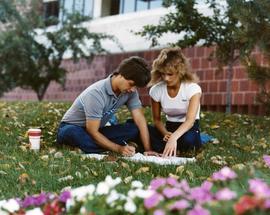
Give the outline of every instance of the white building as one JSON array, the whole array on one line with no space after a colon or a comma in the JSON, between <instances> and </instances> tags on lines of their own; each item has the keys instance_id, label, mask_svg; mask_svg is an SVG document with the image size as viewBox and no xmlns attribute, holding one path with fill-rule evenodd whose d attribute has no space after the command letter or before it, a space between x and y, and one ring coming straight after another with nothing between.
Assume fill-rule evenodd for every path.
<instances>
[{"instance_id":1,"label":"white building","mask_svg":"<svg viewBox=\"0 0 270 215\"><path fill-rule=\"evenodd\" d=\"M52 16L56 16L61 22L65 17L67 13L71 13L77 11L84 15L92 17L91 21L85 23L85 26L92 32L106 33L115 36L123 47L125 52L148 50L150 46L150 42L140 36L134 34L134 32L141 30L144 25L151 24L158 24L160 17L164 16L169 10L169 9L162 7L162 0L58 0L43 0L44 12L45 17ZM112 53L117 53L122 52L116 44L111 41L103 42L103 46ZM166 35L159 41L162 46L176 39L176 36L170 35Z\"/></svg>"}]
</instances>

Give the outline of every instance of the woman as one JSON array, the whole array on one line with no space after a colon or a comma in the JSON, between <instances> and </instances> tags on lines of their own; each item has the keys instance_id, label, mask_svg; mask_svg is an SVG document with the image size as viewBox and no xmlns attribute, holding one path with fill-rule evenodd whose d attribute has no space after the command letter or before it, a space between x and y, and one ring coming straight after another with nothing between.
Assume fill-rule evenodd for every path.
<instances>
[{"instance_id":1,"label":"woman","mask_svg":"<svg viewBox=\"0 0 270 215\"><path fill-rule=\"evenodd\" d=\"M152 111L155 128L150 128L151 138L154 150L159 152L163 152L163 156L176 156L177 150L184 151L191 149L198 148L201 146L201 141L199 127L200 99L201 95L201 87L196 83L198 79L196 75L192 73L187 59L182 53L180 48L167 48L162 50L157 59L153 61L151 76L150 86L152 86L149 93L151 97ZM161 119L161 110L166 114L166 123L165 126Z\"/></svg>"}]
</instances>

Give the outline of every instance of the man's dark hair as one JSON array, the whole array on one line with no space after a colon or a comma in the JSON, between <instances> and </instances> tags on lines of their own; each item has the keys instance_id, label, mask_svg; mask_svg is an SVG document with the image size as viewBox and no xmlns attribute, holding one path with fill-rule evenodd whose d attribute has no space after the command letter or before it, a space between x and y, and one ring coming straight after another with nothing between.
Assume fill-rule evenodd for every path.
<instances>
[{"instance_id":1,"label":"man's dark hair","mask_svg":"<svg viewBox=\"0 0 270 215\"><path fill-rule=\"evenodd\" d=\"M122 61L116 70L115 74L119 74L123 76L124 78L128 80L132 80L135 82L135 86L139 87L143 87L147 85L151 78L150 70L146 62L143 58L136 56L132 56Z\"/></svg>"}]
</instances>

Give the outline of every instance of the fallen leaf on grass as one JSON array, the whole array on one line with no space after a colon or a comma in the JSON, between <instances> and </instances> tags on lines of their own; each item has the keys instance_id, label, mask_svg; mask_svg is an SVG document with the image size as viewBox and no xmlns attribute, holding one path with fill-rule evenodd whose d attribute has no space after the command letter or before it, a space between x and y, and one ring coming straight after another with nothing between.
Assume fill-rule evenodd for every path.
<instances>
[{"instance_id":1,"label":"fallen leaf on grass","mask_svg":"<svg viewBox=\"0 0 270 215\"><path fill-rule=\"evenodd\" d=\"M49 154L52 154L56 152L56 149L54 148L49 148Z\"/></svg>"},{"instance_id":2,"label":"fallen leaf on grass","mask_svg":"<svg viewBox=\"0 0 270 215\"><path fill-rule=\"evenodd\" d=\"M109 156L105 156L103 160L109 162L116 162L118 159L118 157L114 155L107 155Z\"/></svg>"},{"instance_id":3,"label":"fallen leaf on grass","mask_svg":"<svg viewBox=\"0 0 270 215\"><path fill-rule=\"evenodd\" d=\"M128 164L124 162L121 162L121 166L126 170L129 170L130 172L130 168Z\"/></svg>"},{"instance_id":4,"label":"fallen leaf on grass","mask_svg":"<svg viewBox=\"0 0 270 215\"><path fill-rule=\"evenodd\" d=\"M82 178L82 174L78 171L76 171L75 176L79 178Z\"/></svg>"},{"instance_id":5,"label":"fallen leaf on grass","mask_svg":"<svg viewBox=\"0 0 270 215\"><path fill-rule=\"evenodd\" d=\"M186 173L189 177L191 179L195 178L194 177L194 176L193 172L192 172L188 170L187 169Z\"/></svg>"},{"instance_id":6,"label":"fallen leaf on grass","mask_svg":"<svg viewBox=\"0 0 270 215\"><path fill-rule=\"evenodd\" d=\"M212 141L212 144L219 144L221 142L216 138L215 137Z\"/></svg>"},{"instance_id":7,"label":"fallen leaf on grass","mask_svg":"<svg viewBox=\"0 0 270 215\"><path fill-rule=\"evenodd\" d=\"M182 174L184 170L184 166L182 164L180 167L179 165L176 169L176 174L178 174L182 175Z\"/></svg>"},{"instance_id":8,"label":"fallen leaf on grass","mask_svg":"<svg viewBox=\"0 0 270 215\"><path fill-rule=\"evenodd\" d=\"M36 185L36 181L34 180L32 180L31 183L34 187Z\"/></svg>"},{"instance_id":9,"label":"fallen leaf on grass","mask_svg":"<svg viewBox=\"0 0 270 215\"><path fill-rule=\"evenodd\" d=\"M58 182L62 182L69 181L73 180L73 176L69 175L58 179Z\"/></svg>"},{"instance_id":10,"label":"fallen leaf on grass","mask_svg":"<svg viewBox=\"0 0 270 215\"><path fill-rule=\"evenodd\" d=\"M200 114L200 118L204 118L205 116L205 114L201 112Z\"/></svg>"},{"instance_id":11,"label":"fallen leaf on grass","mask_svg":"<svg viewBox=\"0 0 270 215\"><path fill-rule=\"evenodd\" d=\"M23 151L25 152L28 151L29 146L25 145L20 145L19 148Z\"/></svg>"},{"instance_id":12,"label":"fallen leaf on grass","mask_svg":"<svg viewBox=\"0 0 270 215\"><path fill-rule=\"evenodd\" d=\"M63 157L63 153L61 152L57 152L54 154L54 158L62 158Z\"/></svg>"},{"instance_id":13,"label":"fallen leaf on grass","mask_svg":"<svg viewBox=\"0 0 270 215\"><path fill-rule=\"evenodd\" d=\"M25 168L19 161L18 166L19 164L20 168L25 170Z\"/></svg>"},{"instance_id":14,"label":"fallen leaf on grass","mask_svg":"<svg viewBox=\"0 0 270 215\"><path fill-rule=\"evenodd\" d=\"M251 146L245 146L241 148L244 149L242 150L249 152L253 151L252 150Z\"/></svg>"},{"instance_id":15,"label":"fallen leaf on grass","mask_svg":"<svg viewBox=\"0 0 270 215\"><path fill-rule=\"evenodd\" d=\"M0 175L6 175L8 174L4 171L0 170Z\"/></svg>"},{"instance_id":16,"label":"fallen leaf on grass","mask_svg":"<svg viewBox=\"0 0 270 215\"><path fill-rule=\"evenodd\" d=\"M41 156L41 159L44 161L48 161L49 160L49 156L48 155L45 155Z\"/></svg>"},{"instance_id":17,"label":"fallen leaf on grass","mask_svg":"<svg viewBox=\"0 0 270 215\"><path fill-rule=\"evenodd\" d=\"M150 168L148 167L142 167L135 172L137 174L148 172L149 172Z\"/></svg>"},{"instance_id":18,"label":"fallen leaf on grass","mask_svg":"<svg viewBox=\"0 0 270 215\"><path fill-rule=\"evenodd\" d=\"M203 160L205 156L203 151L201 152L200 153L196 155L196 159L199 160Z\"/></svg>"},{"instance_id":19,"label":"fallen leaf on grass","mask_svg":"<svg viewBox=\"0 0 270 215\"><path fill-rule=\"evenodd\" d=\"M240 163L241 164L236 164L232 166L232 169L237 170L243 170L246 166L244 164Z\"/></svg>"},{"instance_id":20,"label":"fallen leaf on grass","mask_svg":"<svg viewBox=\"0 0 270 215\"><path fill-rule=\"evenodd\" d=\"M217 156L214 156L210 158L212 162L212 163L223 166L223 165L227 165L227 162L225 161L225 157L221 157L220 155L215 155Z\"/></svg>"},{"instance_id":21,"label":"fallen leaf on grass","mask_svg":"<svg viewBox=\"0 0 270 215\"><path fill-rule=\"evenodd\" d=\"M92 175L97 176L98 176L98 173L96 171L92 170L90 170L92 174Z\"/></svg>"},{"instance_id":22,"label":"fallen leaf on grass","mask_svg":"<svg viewBox=\"0 0 270 215\"><path fill-rule=\"evenodd\" d=\"M30 181L30 178L28 174L26 173L22 173L19 177L18 179L20 183L21 184L25 184L29 179Z\"/></svg>"},{"instance_id":23,"label":"fallen leaf on grass","mask_svg":"<svg viewBox=\"0 0 270 215\"><path fill-rule=\"evenodd\" d=\"M180 177L171 173L169 173L169 177L170 177L174 178L178 180L179 178Z\"/></svg>"},{"instance_id":24,"label":"fallen leaf on grass","mask_svg":"<svg viewBox=\"0 0 270 215\"><path fill-rule=\"evenodd\" d=\"M126 177L123 181L124 181L124 183L128 184L130 181L131 183L131 181L133 177L131 176Z\"/></svg>"},{"instance_id":25,"label":"fallen leaf on grass","mask_svg":"<svg viewBox=\"0 0 270 215\"><path fill-rule=\"evenodd\" d=\"M216 124L213 124L211 125L210 126L211 129L216 129L220 127L220 126Z\"/></svg>"},{"instance_id":26,"label":"fallen leaf on grass","mask_svg":"<svg viewBox=\"0 0 270 215\"><path fill-rule=\"evenodd\" d=\"M265 138L261 138L260 140L259 138L258 144L264 149L266 149L268 146L267 142Z\"/></svg>"}]
</instances>

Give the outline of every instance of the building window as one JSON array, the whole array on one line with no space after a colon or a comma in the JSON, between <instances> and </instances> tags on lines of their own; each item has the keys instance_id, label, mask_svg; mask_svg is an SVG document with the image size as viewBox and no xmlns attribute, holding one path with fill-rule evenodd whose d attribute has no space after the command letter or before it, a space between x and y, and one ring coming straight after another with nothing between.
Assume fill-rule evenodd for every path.
<instances>
[{"instance_id":1,"label":"building window","mask_svg":"<svg viewBox=\"0 0 270 215\"><path fill-rule=\"evenodd\" d=\"M66 16L67 13L70 14L77 12L78 12L82 15L86 16L93 17L93 14L94 0L60 0L61 2L61 12L60 16L61 20L64 20Z\"/></svg>"},{"instance_id":2,"label":"building window","mask_svg":"<svg viewBox=\"0 0 270 215\"><path fill-rule=\"evenodd\" d=\"M125 13L139 11L152 9L162 7L162 0L120 0L120 6L119 13Z\"/></svg>"},{"instance_id":3,"label":"building window","mask_svg":"<svg viewBox=\"0 0 270 215\"><path fill-rule=\"evenodd\" d=\"M44 0L43 3L43 14L45 21L45 22L47 26L57 24L59 15L59 1L55 0Z\"/></svg>"}]
</instances>

